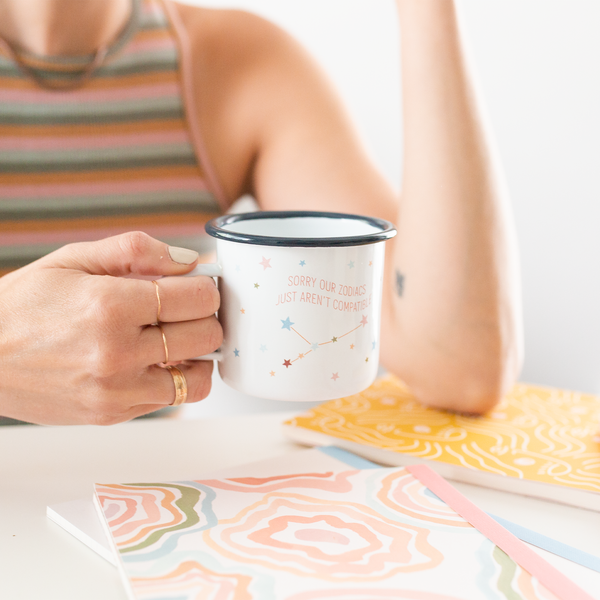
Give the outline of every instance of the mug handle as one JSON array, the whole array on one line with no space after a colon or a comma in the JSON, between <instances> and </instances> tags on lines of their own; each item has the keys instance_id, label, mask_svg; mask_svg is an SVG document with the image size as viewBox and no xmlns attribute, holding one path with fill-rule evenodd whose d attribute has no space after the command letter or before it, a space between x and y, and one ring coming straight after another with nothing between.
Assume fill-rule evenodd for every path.
<instances>
[{"instance_id":1,"label":"mug handle","mask_svg":"<svg viewBox=\"0 0 600 600\"><path fill-rule=\"evenodd\" d=\"M201 276L218 277L222 276L222 267L217 263L201 263L196 266L193 270L188 273L182 275L186 277L193 276Z\"/></svg>"},{"instance_id":2,"label":"mug handle","mask_svg":"<svg viewBox=\"0 0 600 600\"><path fill-rule=\"evenodd\" d=\"M222 267L217 263L200 263L192 271L183 275L184 277L197 276L201 276L218 277L222 276ZM201 356L189 360L211 360L220 361L223 357L220 348L214 352Z\"/></svg>"}]
</instances>

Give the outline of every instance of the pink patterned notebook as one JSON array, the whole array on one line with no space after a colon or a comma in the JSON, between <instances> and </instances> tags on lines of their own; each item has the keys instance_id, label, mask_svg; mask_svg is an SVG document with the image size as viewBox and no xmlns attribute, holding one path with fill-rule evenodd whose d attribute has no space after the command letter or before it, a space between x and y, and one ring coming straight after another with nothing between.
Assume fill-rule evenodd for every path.
<instances>
[{"instance_id":1,"label":"pink patterned notebook","mask_svg":"<svg viewBox=\"0 0 600 600\"><path fill-rule=\"evenodd\" d=\"M111 539L130 598L140 600L377 600L390 599L429 600L509 600L592 600L590 596L471 503L425 464L411 467L336 471L255 478L212 479L185 482L95 485L95 503Z\"/></svg>"}]
</instances>

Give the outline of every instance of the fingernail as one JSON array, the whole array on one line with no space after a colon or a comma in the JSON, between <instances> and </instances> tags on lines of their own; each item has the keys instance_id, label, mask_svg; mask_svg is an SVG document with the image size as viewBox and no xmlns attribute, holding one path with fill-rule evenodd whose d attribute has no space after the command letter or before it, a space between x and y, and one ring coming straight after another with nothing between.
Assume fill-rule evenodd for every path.
<instances>
[{"instance_id":1,"label":"fingernail","mask_svg":"<svg viewBox=\"0 0 600 600\"><path fill-rule=\"evenodd\" d=\"M168 246L168 250L171 260L176 263L181 264L188 265L194 262L198 257L198 252L192 250L179 247Z\"/></svg>"}]
</instances>

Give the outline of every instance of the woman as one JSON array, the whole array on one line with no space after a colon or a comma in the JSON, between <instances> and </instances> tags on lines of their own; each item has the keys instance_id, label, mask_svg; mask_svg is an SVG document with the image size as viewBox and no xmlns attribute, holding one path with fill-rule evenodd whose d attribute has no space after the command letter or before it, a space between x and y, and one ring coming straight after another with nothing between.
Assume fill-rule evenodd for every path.
<instances>
[{"instance_id":1,"label":"woman","mask_svg":"<svg viewBox=\"0 0 600 600\"><path fill-rule=\"evenodd\" d=\"M173 403L175 375L157 364L164 360L163 340L156 326L158 294L170 361L178 362L218 348L223 334L213 314L219 305L218 291L209 277L160 280L159 289L150 281L124 277L132 275L155 279L192 270L203 247L189 248L208 216L226 209L240 195L252 193L263 210L309 209L371 214L397 223L398 235L388 249L383 309L388 328L380 333L383 365L404 379L422 403L465 412L483 412L495 404L516 376L522 355L514 241L505 195L480 117L461 43L453 0L397 0L402 36L404 143L403 187L400 200L369 161L330 86L303 50L288 35L258 17L241 12L205 9L155 0L0 0L0 212L4 214L2 256L5 269L19 267L0 278L0 414L37 423L117 423ZM211 363L182 361L178 368L186 381L188 403L202 399L210 391ZM48 253L68 241L80 241Z\"/></svg>"}]
</instances>

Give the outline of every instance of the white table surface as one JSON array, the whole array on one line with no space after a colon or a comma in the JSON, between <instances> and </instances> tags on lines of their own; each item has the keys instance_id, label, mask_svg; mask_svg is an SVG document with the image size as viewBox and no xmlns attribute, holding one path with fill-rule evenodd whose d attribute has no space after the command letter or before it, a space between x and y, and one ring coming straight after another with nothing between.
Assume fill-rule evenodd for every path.
<instances>
[{"instance_id":1,"label":"white table surface","mask_svg":"<svg viewBox=\"0 0 600 600\"><path fill-rule=\"evenodd\" d=\"M0 428L0 599L21 600L125 600L126 596L116 569L46 517L46 505L92 496L92 483L104 483L192 479L214 471L293 452L301 447L283 438L280 425L284 419L299 412L300 406L248 398L229 390L217 380L210 397L202 403L160 418L140 420L106 428L84 426L67 427L8 426ZM485 510L600 557L600 513L560 505L463 484L453 484L464 494ZM540 550L542 555L594 597L600 599L600 574Z\"/></svg>"}]
</instances>

